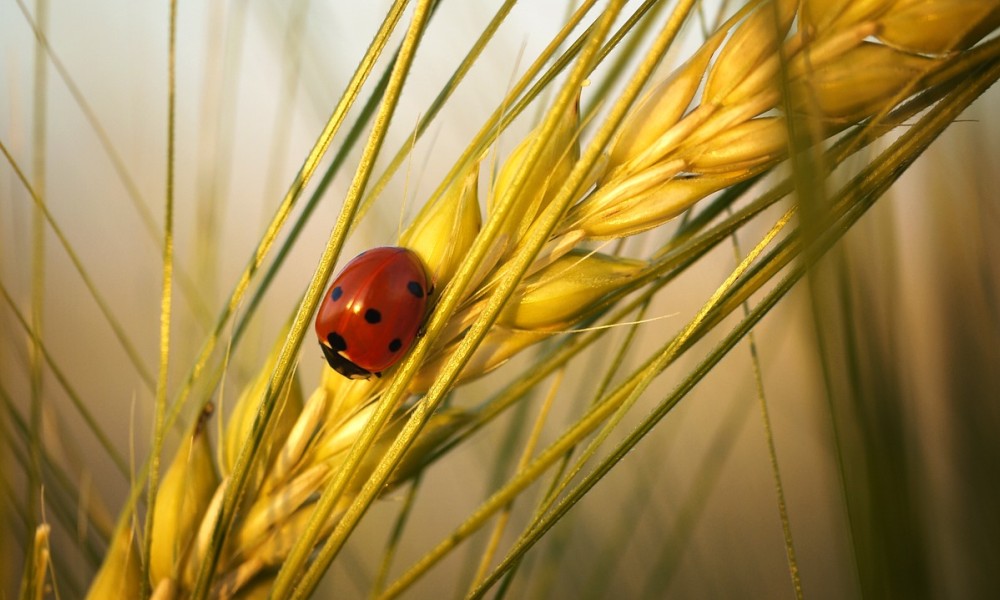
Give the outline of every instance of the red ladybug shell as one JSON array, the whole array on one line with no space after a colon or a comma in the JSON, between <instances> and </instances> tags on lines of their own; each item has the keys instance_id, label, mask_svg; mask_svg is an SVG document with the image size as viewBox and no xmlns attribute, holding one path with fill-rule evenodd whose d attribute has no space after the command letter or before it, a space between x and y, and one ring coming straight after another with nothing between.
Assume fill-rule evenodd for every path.
<instances>
[{"instance_id":1,"label":"red ladybug shell","mask_svg":"<svg viewBox=\"0 0 1000 600\"><path fill-rule=\"evenodd\" d=\"M349 262L331 284L317 314L315 328L323 351L331 367L350 379L368 379L372 373L377 375L400 360L408 351L418 334L426 313L428 297L432 290L432 282L420 258L411 250L400 247L378 247L362 253Z\"/></svg>"}]
</instances>

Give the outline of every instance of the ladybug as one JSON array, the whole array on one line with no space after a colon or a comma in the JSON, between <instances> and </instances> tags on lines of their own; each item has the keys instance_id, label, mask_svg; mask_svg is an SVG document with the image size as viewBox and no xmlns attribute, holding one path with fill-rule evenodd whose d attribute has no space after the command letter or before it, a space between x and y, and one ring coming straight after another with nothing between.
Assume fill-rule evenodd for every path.
<instances>
[{"instance_id":1,"label":"ladybug","mask_svg":"<svg viewBox=\"0 0 1000 600\"><path fill-rule=\"evenodd\" d=\"M372 375L381 376L381 372L398 362L406 353L417 337L427 312L428 298L433 289L433 283L421 259L411 250L400 247L378 247L362 253L349 262L334 280L326 294L316 317L315 328L322 351L333 369L350 379L367 379Z\"/></svg>"}]
</instances>

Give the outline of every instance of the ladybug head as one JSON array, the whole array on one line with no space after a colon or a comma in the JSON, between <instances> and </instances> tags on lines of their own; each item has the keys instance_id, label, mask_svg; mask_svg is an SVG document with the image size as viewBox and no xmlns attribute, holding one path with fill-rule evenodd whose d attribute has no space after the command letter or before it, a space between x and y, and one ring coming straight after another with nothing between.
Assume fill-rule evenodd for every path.
<instances>
[{"instance_id":1,"label":"ladybug head","mask_svg":"<svg viewBox=\"0 0 1000 600\"><path fill-rule=\"evenodd\" d=\"M342 375L350 379L369 379L373 373L358 366L325 344L320 343L320 346L330 367ZM374 375L378 376L381 374L377 373Z\"/></svg>"}]
</instances>

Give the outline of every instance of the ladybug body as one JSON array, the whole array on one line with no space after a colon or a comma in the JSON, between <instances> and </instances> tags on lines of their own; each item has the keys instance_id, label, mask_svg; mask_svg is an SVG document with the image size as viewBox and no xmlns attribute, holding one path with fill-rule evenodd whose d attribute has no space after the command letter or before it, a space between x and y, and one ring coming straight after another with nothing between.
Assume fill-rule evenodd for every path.
<instances>
[{"instance_id":1,"label":"ladybug body","mask_svg":"<svg viewBox=\"0 0 1000 600\"><path fill-rule=\"evenodd\" d=\"M349 262L334 280L326 294L316 317L315 327L321 347L328 362L333 369L350 379L367 379L373 374L380 376L382 371L396 363L405 355L418 335L427 311L428 296L434 286L421 260L413 251L399 247L379 247L364 252Z\"/></svg>"}]
</instances>

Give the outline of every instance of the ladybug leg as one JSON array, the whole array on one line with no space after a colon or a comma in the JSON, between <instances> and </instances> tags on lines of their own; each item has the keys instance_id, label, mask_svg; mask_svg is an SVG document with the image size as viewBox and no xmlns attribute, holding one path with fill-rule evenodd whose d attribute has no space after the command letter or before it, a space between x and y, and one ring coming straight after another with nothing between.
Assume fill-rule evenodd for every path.
<instances>
[{"instance_id":1,"label":"ladybug leg","mask_svg":"<svg viewBox=\"0 0 1000 600\"><path fill-rule=\"evenodd\" d=\"M434 308L433 303L429 303L425 310L424 315L419 328L416 333L416 338L422 338L426 332L426 325L429 317Z\"/></svg>"}]
</instances>

